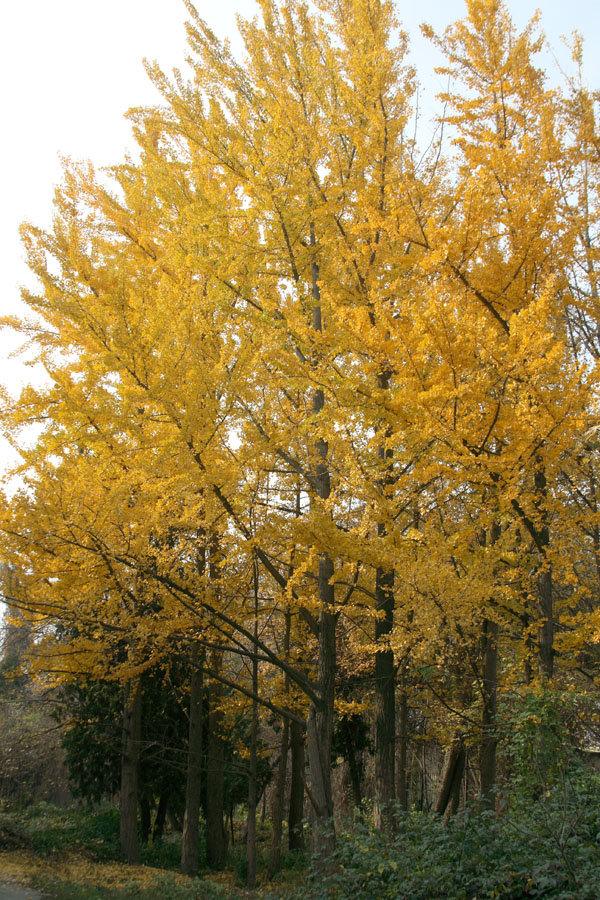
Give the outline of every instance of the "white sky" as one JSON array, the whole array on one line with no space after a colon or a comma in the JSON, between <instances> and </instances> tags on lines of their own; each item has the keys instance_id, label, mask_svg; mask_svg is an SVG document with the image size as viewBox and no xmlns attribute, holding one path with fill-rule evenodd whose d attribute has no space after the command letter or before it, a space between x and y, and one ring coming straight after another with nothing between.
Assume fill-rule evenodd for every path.
<instances>
[{"instance_id":1,"label":"white sky","mask_svg":"<svg viewBox=\"0 0 600 900\"><path fill-rule=\"evenodd\" d=\"M19 286L27 277L16 230L23 219L45 226L50 223L53 186L60 178L59 154L91 160L100 165L118 162L131 142L123 113L130 106L152 104L158 99L143 70L142 57L156 59L167 72L174 66L184 66L186 47L183 24L187 13L181 0L25 0L16 2L5 0L0 35L0 83L3 87L2 105L3 137L0 143L0 172L4 172L0 211L0 315L19 313ZM548 0L539 4L532 0L508 0L507 4L518 26L522 26L541 4L543 26L549 40L565 60L569 57L561 50L560 35L579 30L585 38L587 80L591 88L600 88L600 11L594 0ZM413 56L427 95L434 95L438 81L431 73L440 59L419 33L419 22L428 21L438 31L465 13L464 0L405 0L398 4L399 15L412 40ZM215 5L197 0L197 7L219 36L235 38L235 12L249 17L256 11L252 0L219 0ZM0 381L14 392L29 374L18 362L6 360L15 343L7 333L0 337ZM0 442L0 471L12 459L8 448Z\"/></svg>"}]
</instances>

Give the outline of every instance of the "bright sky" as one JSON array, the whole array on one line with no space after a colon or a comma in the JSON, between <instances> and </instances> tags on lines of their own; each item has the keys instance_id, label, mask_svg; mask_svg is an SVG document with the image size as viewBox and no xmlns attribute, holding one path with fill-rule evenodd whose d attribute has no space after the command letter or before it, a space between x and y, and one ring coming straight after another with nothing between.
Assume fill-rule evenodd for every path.
<instances>
[{"instance_id":1,"label":"bright sky","mask_svg":"<svg viewBox=\"0 0 600 900\"><path fill-rule=\"evenodd\" d=\"M186 46L183 24L187 13L181 0L22 0L4 4L0 48L0 82L3 86L2 111L4 137L0 145L0 171L4 172L0 218L0 315L19 313L19 285L27 279L17 232L20 221L28 220L44 226L50 223L53 186L60 178L59 154L93 160L98 166L119 161L131 143L123 112L130 106L152 104L158 99L144 72L142 58L157 59L165 70L184 65ZM542 0L542 24L549 40L564 61L569 58L561 49L560 36L578 29L585 38L587 80L591 88L600 88L600 8L594 0ZM424 86L425 98L433 96L441 81L431 74L439 59L417 28L425 20L438 31L464 14L464 0L405 0L398 4L399 15L412 40L412 56ZM235 13L251 17L256 9L252 0L219 0L215 5L197 0L197 8L219 36L235 38ZM29 373L15 361L6 361L14 342L7 334L0 338L1 382L15 392ZM518 26L523 26L539 4L533 0L506 0ZM8 449L0 444L0 471L11 459Z\"/></svg>"}]
</instances>

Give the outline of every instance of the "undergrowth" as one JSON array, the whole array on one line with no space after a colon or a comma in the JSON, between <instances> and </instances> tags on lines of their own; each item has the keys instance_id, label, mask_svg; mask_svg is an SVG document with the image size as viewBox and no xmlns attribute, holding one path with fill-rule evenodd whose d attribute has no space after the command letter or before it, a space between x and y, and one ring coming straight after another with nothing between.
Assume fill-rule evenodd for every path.
<instances>
[{"instance_id":1,"label":"undergrowth","mask_svg":"<svg viewBox=\"0 0 600 900\"><path fill-rule=\"evenodd\" d=\"M498 818L492 812L464 813L446 824L438 817L417 813L398 813L398 834L392 840L376 832L369 823L360 821L339 832L334 860L327 872L313 873L304 885L287 895L295 900L449 900L521 900L539 898L546 900L597 900L600 881L600 856L597 812L591 809L569 822L562 842L556 839L564 825L561 811L548 807L549 798L545 798L546 811L525 820L508 815Z\"/></svg>"}]
</instances>

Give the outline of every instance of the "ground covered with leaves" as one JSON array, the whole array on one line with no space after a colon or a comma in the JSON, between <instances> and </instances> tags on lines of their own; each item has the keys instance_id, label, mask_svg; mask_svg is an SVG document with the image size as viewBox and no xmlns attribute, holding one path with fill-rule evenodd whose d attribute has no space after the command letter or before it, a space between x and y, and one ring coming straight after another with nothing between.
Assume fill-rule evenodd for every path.
<instances>
[{"instance_id":1,"label":"ground covered with leaves","mask_svg":"<svg viewBox=\"0 0 600 900\"><path fill-rule=\"evenodd\" d=\"M0 877L37 887L54 900L170 900L217 900L221 898L241 898L245 893L237 888L238 873L234 865L224 872L210 877L189 878L175 871L179 861L180 849L176 836L144 849L142 866L132 866L119 863L118 811L107 806L93 812L82 807L59 810L47 804L40 804L27 810L0 811Z\"/></svg>"}]
</instances>

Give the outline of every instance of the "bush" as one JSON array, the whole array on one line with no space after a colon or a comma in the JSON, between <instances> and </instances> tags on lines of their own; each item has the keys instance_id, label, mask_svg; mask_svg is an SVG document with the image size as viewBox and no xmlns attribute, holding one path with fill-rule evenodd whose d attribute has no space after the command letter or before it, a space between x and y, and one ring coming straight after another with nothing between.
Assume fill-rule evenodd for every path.
<instances>
[{"instance_id":1,"label":"bush","mask_svg":"<svg viewBox=\"0 0 600 900\"><path fill-rule=\"evenodd\" d=\"M493 812L464 813L446 824L434 815L415 813L398 813L399 832L392 840L374 831L370 825L360 821L339 834L332 870L327 874L313 873L308 883L292 895L299 900L449 900L517 900L539 898L546 900L597 900L600 877L600 854L596 842L596 810L598 790L586 796L586 814L571 823L568 836L559 844L547 833L547 817L532 809L528 817L510 813L498 819Z\"/></svg>"}]
</instances>

